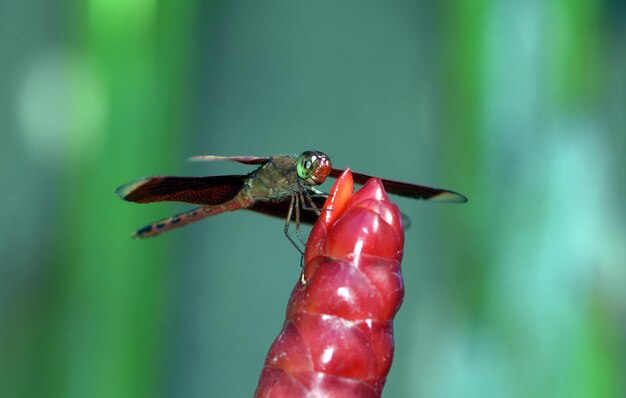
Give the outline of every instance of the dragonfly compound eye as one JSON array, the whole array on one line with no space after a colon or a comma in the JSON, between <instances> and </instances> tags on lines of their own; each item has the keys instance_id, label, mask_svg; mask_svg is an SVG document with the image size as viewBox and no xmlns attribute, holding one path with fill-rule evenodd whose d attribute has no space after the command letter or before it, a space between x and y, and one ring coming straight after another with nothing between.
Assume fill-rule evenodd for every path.
<instances>
[{"instance_id":1,"label":"dragonfly compound eye","mask_svg":"<svg viewBox=\"0 0 626 398\"><path fill-rule=\"evenodd\" d=\"M326 154L318 151L306 151L299 156L297 163L297 175L309 185L318 185L323 183L330 173L331 169L331 165L330 160Z\"/></svg>"}]
</instances>

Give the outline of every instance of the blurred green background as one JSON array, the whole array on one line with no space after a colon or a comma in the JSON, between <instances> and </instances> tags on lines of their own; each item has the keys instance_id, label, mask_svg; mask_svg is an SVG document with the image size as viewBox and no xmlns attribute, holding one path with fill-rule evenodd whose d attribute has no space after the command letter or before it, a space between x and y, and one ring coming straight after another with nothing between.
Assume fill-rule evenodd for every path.
<instances>
[{"instance_id":1,"label":"blurred green background","mask_svg":"<svg viewBox=\"0 0 626 398\"><path fill-rule=\"evenodd\" d=\"M287 298L299 275L299 257L282 234L282 221L243 211L215 217L152 240L130 240L132 230L189 207L171 204L137 205L121 201L112 193L117 186L147 174L198 175L245 173L250 169L238 164L189 164L184 159L197 154L240 155L296 154L314 148L332 155L334 165L390 178L459 190L471 199L467 205L440 205L396 199L414 223L407 233L403 266L407 295L396 320L396 354L384 397L626 397L626 213L622 198L626 197L626 4L619 1L340 1L85 1L1 0L0 7L0 171L3 184L0 218L0 397L251 397L269 346L282 325Z\"/></svg>"}]
</instances>

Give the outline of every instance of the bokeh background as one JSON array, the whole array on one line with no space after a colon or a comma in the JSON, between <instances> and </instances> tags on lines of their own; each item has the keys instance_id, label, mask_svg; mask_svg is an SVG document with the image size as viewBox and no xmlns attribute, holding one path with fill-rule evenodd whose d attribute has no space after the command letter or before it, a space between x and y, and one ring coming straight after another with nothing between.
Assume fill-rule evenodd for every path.
<instances>
[{"instance_id":1,"label":"bokeh background","mask_svg":"<svg viewBox=\"0 0 626 398\"><path fill-rule=\"evenodd\" d=\"M407 231L404 270L407 296L396 320L396 354L384 397L626 397L626 185L626 7L624 2L583 0L383 1L221 1L1 0L0 5L0 229L0 397L251 397L268 348L281 327L288 296L299 275L299 257L282 234L282 221L243 211L218 216L152 240L136 241L128 236L136 228L189 207L172 204L137 205L121 201L112 193L117 186L147 174L198 175L246 173L250 168L231 163L189 164L184 159L197 154L242 155L297 154L309 148L329 153L335 165L390 178L457 190L471 198L467 205L443 205L396 199L414 225Z\"/></svg>"}]
</instances>

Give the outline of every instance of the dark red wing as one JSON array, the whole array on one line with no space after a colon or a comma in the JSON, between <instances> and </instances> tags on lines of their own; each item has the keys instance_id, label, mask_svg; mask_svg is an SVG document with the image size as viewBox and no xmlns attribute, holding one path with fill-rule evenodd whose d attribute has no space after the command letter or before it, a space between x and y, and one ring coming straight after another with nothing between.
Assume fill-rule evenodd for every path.
<instances>
[{"instance_id":1,"label":"dark red wing","mask_svg":"<svg viewBox=\"0 0 626 398\"><path fill-rule=\"evenodd\" d=\"M189 161L196 162L226 161L233 161L244 164L253 165L263 165L269 161L269 157L243 156L228 156L206 155L197 155L199 156L194 156L188 159Z\"/></svg>"},{"instance_id":2,"label":"dark red wing","mask_svg":"<svg viewBox=\"0 0 626 398\"><path fill-rule=\"evenodd\" d=\"M204 205L217 205L222 204L234 198L243 187L248 177L244 175L228 175L226 176L192 177L180 177L164 176L148 177L119 187L116 192L123 200L140 203L146 203L164 201L173 201Z\"/></svg>"},{"instance_id":3,"label":"dark red wing","mask_svg":"<svg viewBox=\"0 0 626 398\"><path fill-rule=\"evenodd\" d=\"M412 198L435 201L452 202L462 203L467 202L467 198L460 194L450 190L435 188L386 179L381 179L385 190L389 193ZM362 185L373 177L369 175L351 172L355 183ZM331 169L330 176L337 178L345 170L337 169Z\"/></svg>"},{"instance_id":4,"label":"dark red wing","mask_svg":"<svg viewBox=\"0 0 626 398\"><path fill-rule=\"evenodd\" d=\"M285 220L287 216L291 198L289 197L280 202L257 201L251 206L246 209L267 215L278 217ZM318 217L317 213L313 210L300 208L300 223L313 224L317 221ZM318 197L316 196L311 198L316 205L318 209L322 209L326 199L325 197ZM295 215L292 215L292 221L295 221Z\"/></svg>"}]
</instances>

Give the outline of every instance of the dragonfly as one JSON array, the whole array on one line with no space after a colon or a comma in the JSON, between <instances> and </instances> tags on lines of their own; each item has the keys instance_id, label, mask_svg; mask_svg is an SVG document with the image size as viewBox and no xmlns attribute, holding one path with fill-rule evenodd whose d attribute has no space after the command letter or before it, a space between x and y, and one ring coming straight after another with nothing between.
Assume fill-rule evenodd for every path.
<instances>
[{"instance_id":1,"label":"dragonfly","mask_svg":"<svg viewBox=\"0 0 626 398\"><path fill-rule=\"evenodd\" d=\"M201 205L188 211L157 221L137 230L132 236L136 238L148 238L220 213L242 209L246 209L285 219L284 233L294 246L301 252L300 244L293 239L289 232L290 220L295 219L295 232L300 243L306 246L300 232L300 223L313 224L319 216L328 195L316 188L329 177L338 178L344 170L332 168L330 158L325 153L318 151L306 151L298 156L281 155L268 157L244 156L220 156L206 155L191 157L190 161L232 161L258 167L248 174L195 177L161 176L146 177L121 186L116 190L117 196L126 201L140 203L171 201ZM465 196L450 190L430 187L381 178L383 186L388 193L421 200L463 203L468 201ZM354 182L361 185L373 176L352 172Z\"/></svg>"}]
</instances>

